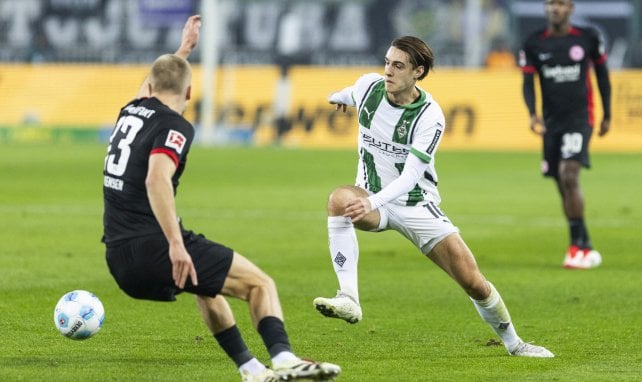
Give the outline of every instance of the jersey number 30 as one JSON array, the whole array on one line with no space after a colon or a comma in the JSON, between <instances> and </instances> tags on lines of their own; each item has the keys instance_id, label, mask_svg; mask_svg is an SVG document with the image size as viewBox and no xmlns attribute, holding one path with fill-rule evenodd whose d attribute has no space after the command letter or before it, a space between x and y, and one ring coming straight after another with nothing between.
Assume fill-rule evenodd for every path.
<instances>
[{"instance_id":1,"label":"jersey number 30","mask_svg":"<svg viewBox=\"0 0 642 382\"><path fill-rule=\"evenodd\" d=\"M107 150L108 154L105 160L105 169L107 173L116 176L122 176L125 172L131 152L130 146L133 141L143 126L143 121L139 118L131 115L122 117L119 119L113 132L110 138L110 144ZM112 153L112 145L117 144L117 152Z\"/></svg>"}]
</instances>

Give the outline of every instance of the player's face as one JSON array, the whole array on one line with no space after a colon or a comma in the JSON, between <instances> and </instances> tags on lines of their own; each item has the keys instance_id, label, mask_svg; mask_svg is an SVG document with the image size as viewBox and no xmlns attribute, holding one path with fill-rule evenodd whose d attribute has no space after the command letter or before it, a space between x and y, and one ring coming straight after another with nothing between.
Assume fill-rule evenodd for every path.
<instances>
[{"instance_id":1,"label":"player's face","mask_svg":"<svg viewBox=\"0 0 642 382\"><path fill-rule=\"evenodd\" d=\"M572 0L547 0L544 2L545 6L545 11L547 18L549 24L554 27L558 27L565 24L569 22L570 16L573 10L573 5Z\"/></svg>"},{"instance_id":2,"label":"player's face","mask_svg":"<svg viewBox=\"0 0 642 382\"><path fill-rule=\"evenodd\" d=\"M395 47L391 46L388 50L385 57L385 66L384 70L385 82L385 88L388 93L397 94L413 89L417 78L421 73L420 69L414 68L409 59L409 55L405 52Z\"/></svg>"}]
</instances>

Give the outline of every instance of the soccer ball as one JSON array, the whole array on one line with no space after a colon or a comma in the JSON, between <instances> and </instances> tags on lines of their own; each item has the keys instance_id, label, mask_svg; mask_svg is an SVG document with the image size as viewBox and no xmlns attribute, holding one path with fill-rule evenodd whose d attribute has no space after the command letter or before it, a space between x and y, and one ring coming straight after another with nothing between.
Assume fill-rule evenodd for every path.
<instances>
[{"instance_id":1,"label":"soccer ball","mask_svg":"<svg viewBox=\"0 0 642 382\"><path fill-rule=\"evenodd\" d=\"M90 292L82 290L76 290L67 293L60 298L54 310L54 314L53 318L56 327L61 334L68 338L76 340L82 340L90 337L94 335L101 329L105 317L103 305L96 295Z\"/></svg>"}]
</instances>

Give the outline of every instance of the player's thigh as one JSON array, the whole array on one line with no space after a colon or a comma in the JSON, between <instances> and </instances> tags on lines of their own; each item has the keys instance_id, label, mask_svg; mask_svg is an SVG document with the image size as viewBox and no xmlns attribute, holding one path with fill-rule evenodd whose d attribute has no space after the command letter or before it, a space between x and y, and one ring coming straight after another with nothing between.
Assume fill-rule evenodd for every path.
<instances>
[{"instance_id":1,"label":"player's thigh","mask_svg":"<svg viewBox=\"0 0 642 382\"><path fill-rule=\"evenodd\" d=\"M234 251L225 245L210 240L201 235L189 231L183 232L183 238L185 246L192 259L197 275L198 281L198 285L193 285L189 279L185 286L184 291L198 295L214 297L220 292L223 286L231 267Z\"/></svg>"},{"instance_id":2,"label":"player's thigh","mask_svg":"<svg viewBox=\"0 0 642 382\"><path fill-rule=\"evenodd\" d=\"M453 224L443 211L433 202L424 202L415 206L401 206L389 204L382 208L382 224L385 223L387 229L394 229L410 240L423 254L428 254L432 249L436 245L450 234L459 232L458 228Z\"/></svg>"},{"instance_id":3,"label":"player's thigh","mask_svg":"<svg viewBox=\"0 0 642 382\"><path fill-rule=\"evenodd\" d=\"M151 235L143 237L132 239L116 247L108 247L106 253L106 260L110 271L119 286L125 293L134 298L162 301L174 301L177 290L173 283L171 263L169 259L167 242L162 235Z\"/></svg>"},{"instance_id":4,"label":"player's thigh","mask_svg":"<svg viewBox=\"0 0 642 382\"><path fill-rule=\"evenodd\" d=\"M249 260L243 256L235 252L233 258L230 268L221 290L221 294L246 300L248 300L250 292L255 288L266 288L271 292L276 293L276 285L270 276Z\"/></svg>"},{"instance_id":5,"label":"player's thigh","mask_svg":"<svg viewBox=\"0 0 642 382\"><path fill-rule=\"evenodd\" d=\"M487 297L488 288L484 277L478 267L475 259L471 251L458 233L453 233L445 238L436 245L427 256L447 273L465 290L467 294L476 299L481 299Z\"/></svg>"}]
</instances>

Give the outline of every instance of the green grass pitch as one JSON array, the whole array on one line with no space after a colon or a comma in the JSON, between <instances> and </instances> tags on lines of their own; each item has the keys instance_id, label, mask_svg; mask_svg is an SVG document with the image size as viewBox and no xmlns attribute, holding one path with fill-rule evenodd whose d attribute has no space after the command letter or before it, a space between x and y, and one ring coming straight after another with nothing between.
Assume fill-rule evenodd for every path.
<instances>
[{"instance_id":1,"label":"green grass pitch","mask_svg":"<svg viewBox=\"0 0 642 382\"><path fill-rule=\"evenodd\" d=\"M443 209L458 226L486 276L496 284L508 306L522 339L546 346L557 355L555 359L525 359L509 357L458 286L395 232L360 233L360 288L365 320L355 326L322 317L312 308L313 297L334 295L337 285L327 249L325 202L332 187L353 182L356 163L355 151L340 151L195 147L178 191L178 208L186 226L229 245L255 262L276 280L294 350L301 356L338 363L344 369L339 381L595 381L638 380L642 374L642 302L641 295L642 205L642 154L593 154L593 169L582 173L587 220L594 245L603 253L603 267L588 271L567 271L561 265L568 235L553 182L539 178L539 153L487 153L441 152L437 159ZM181 295L176 303L153 303L130 299L117 288L105 265L101 236L103 144L3 144L0 148L1 187L0 192L0 381L239 381L238 373L201 322L193 296ZM107 311L104 329L90 340L75 342L62 337L53 327L53 308L60 295L72 289L87 289L99 295ZM259 336L254 332L245 303L232 301L238 324L249 346L261 361L269 362Z\"/></svg>"}]
</instances>

